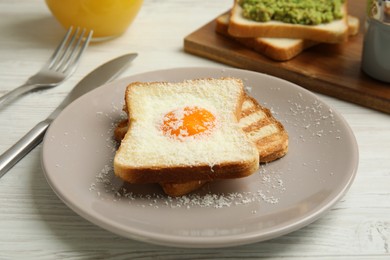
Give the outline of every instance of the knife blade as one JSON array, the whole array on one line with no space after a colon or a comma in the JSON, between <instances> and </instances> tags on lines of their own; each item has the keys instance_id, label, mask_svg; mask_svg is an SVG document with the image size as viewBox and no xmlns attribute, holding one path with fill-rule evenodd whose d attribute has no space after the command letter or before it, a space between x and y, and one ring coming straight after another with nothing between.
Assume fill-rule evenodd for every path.
<instances>
[{"instance_id":1,"label":"knife blade","mask_svg":"<svg viewBox=\"0 0 390 260\"><path fill-rule=\"evenodd\" d=\"M0 178L6 173L20 160L41 142L47 129L55 118L56 118L65 107L81 96L90 91L103 84L111 81L124 71L131 61L137 57L137 53L131 53L129 54L123 55L107 62L95 69L82 79L72 90L58 107L44 120L40 122L35 126L24 136L16 143L0 156Z\"/></svg>"}]
</instances>

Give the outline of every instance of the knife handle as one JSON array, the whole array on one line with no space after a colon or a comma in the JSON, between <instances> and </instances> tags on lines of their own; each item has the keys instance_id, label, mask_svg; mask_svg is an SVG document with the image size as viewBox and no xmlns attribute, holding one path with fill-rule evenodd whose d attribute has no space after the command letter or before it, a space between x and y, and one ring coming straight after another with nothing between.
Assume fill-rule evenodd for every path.
<instances>
[{"instance_id":1,"label":"knife handle","mask_svg":"<svg viewBox=\"0 0 390 260\"><path fill-rule=\"evenodd\" d=\"M12 168L15 164L32 150L36 146L42 141L45 133L52 120L47 119L39 123L17 142L0 156L0 178Z\"/></svg>"}]
</instances>

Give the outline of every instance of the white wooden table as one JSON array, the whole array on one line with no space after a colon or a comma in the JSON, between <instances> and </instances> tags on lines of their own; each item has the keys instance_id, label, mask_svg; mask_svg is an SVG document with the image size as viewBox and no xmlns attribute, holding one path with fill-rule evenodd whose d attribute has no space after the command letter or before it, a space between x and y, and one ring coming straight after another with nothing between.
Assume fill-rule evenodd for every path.
<instances>
[{"instance_id":1,"label":"white wooden table","mask_svg":"<svg viewBox=\"0 0 390 260\"><path fill-rule=\"evenodd\" d=\"M97 259L101 258L124 259L172 258L183 259L205 258L210 259L225 258L315 259L390 259L390 119L388 115L328 97L320 95L323 100L341 113L351 126L356 136L360 151L360 162L356 179L346 196L329 212L314 223L300 230L272 240L250 245L220 249L185 249L157 246L120 237L90 223L72 211L60 201L46 182L40 164L41 144L5 175L0 181L0 259ZM114 40L90 46L75 74L60 87L27 95L0 110L0 152L4 151L13 144L32 127L50 113L81 78L98 65L116 56L129 52L138 52L139 56L122 76L127 76L147 71L167 68L189 66L204 66L225 67L220 64L183 52L183 38L230 7L232 0L206 1L180 0L167 0L161 1L145 0L142 10L134 23L125 35ZM51 16L43 0L0 0L0 95L21 84L42 66L64 34L64 30Z\"/></svg>"}]
</instances>

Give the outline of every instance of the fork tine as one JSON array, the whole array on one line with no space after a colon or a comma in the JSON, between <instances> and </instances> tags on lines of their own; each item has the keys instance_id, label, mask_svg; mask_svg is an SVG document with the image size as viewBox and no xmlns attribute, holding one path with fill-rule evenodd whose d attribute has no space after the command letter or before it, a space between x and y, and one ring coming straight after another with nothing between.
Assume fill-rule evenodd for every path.
<instances>
[{"instance_id":1,"label":"fork tine","mask_svg":"<svg viewBox=\"0 0 390 260\"><path fill-rule=\"evenodd\" d=\"M63 72L65 71L67 67L70 62L75 51L83 38L85 31L86 31L85 28L80 32L80 35L76 34L75 33L74 38L72 38L73 41L69 44L66 50L65 50L67 55L66 56L64 55L60 61L59 64L57 64L56 70ZM78 28L77 34L80 29L81 28ZM76 41L77 42L73 43L75 39ZM77 40L76 38L77 36Z\"/></svg>"},{"instance_id":2,"label":"fork tine","mask_svg":"<svg viewBox=\"0 0 390 260\"><path fill-rule=\"evenodd\" d=\"M74 60L74 63L77 63L80 59L82 55L87 47L93 35L93 30L90 30L84 43L81 47L77 55Z\"/></svg>"},{"instance_id":3,"label":"fork tine","mask_svg":"<svg viewBox=\"0 0 390 260\"><path fill-rule=\"evenodd\" d=\"M69 58L69 49L71 48L79 33L80 29L81 28L77 27L70 40L67 42L65 47L61 49L59 53L53 63L51 67L48 68L53 69L56 71L59 69L62 63L62 61L66 59L67 55L68 55Z\"/></svg>"},{"instance_id":4,"label":"fork tine","mask_svg":"<svg viewBox=\"0 0 390 260\"><path fill-rule=\"evenodd\" d=\"M83 44L82 44L80 48L80 44L83 38L86 31L86 29L84 29L77 42L70 56L62 70L64 72L68 73L76 68L76 66L78 63L81 57L88 45L91 39L93 34L93 30L89 31L89 32L85 39ZM75 49L79 48L78 52L76 54Z\"/></svg>"},{"instance_id":5,"label":"fork tine","mask_svg":"<svg viewBox=\"0 0 390 260\"><path fill-rule=\"evenodd\" d=\"M66 59L63 60L61 68L61 72L65 72L67 69L71 62L74 57L75 52L79 46L84 37L84 35L86 31L85 27L81 32L79 36L78 37L77 42L73 45L71 50L68 55Z\"/></svg>"},{"instance_id":6,"label":"fork tine","mask_svg":"<svg viewBox=\"0 0 390 260\"><path fill-rule=\"evenodd\" d=\"M49 68L53 66L63 49L66 44L73 29L72 25L68 30L66 34L61 42L57 47L52 55L49 60L49 64L47 65Z\"/></svg>"}]
</instances>

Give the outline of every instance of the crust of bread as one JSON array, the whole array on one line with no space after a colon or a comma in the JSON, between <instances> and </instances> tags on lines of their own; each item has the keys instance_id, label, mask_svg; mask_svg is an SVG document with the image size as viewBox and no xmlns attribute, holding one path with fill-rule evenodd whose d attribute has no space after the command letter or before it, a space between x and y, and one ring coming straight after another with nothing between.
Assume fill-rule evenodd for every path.
<instances>
[{"instance_id":1,"label":"crust of bread","mask_svg":"<svg viewBox=\"0 0 390 260\"><path fill-rule=\"evenodd\" d=\"M360 22L359 18L358 18L354 16L348 15L348 30L349 36L354 36L358 34L360 27Z\"/></svg>"},{"instance_id":2,"label":"crust of bread","mask_svg":"<svg viewBox=\"0 0 390 260\"><path fill-rule=\"evenodd\" d=\"M114 130L114 139L119 143L120 143L122 139L123 139L127 132L128 128L128 121L129 120L125 119L121 121L116 125L116 126Z\"/></svg>"},{"instance_id":3,"label":"crust of bread","mask_svg":"<svg viewBox=\"0 0 390 260\"><path fill-rule=\"evenodd\" d=\"M184 166L182 167L174 167L164 168L160 167L150 168L136 168L116 167L114 164L114 171L117 176L130 183L144 184L151 183L181 183L193 181L208 181L226 179L232 179L246 177L255 172L258 168L258 160L254 159L251 161L247 161L239 163L232 163L228 162L210 167L210 165L200 165L189 167Z\"/></svg>"},{"instance_id":4,"label":"crust of bread","mask_svg":"<svg viewBox=\"0 0 390 260\"><path fill-rule=\"evenodd\" d=\"M179 183L160 183L160 185L165 193L170 196L172 197L176 197L185 195L191 192L195 191L199 189L203 186L209 182L207 181L189 181L191 182Z\"/></svg>"},{"instance_id":5,"label":"crust of bread","mask_svg":"<svg viewBox=\"0 0 390 260\"><path fill-rule=\"evenodd\" d=\"M288 48L279 47L279 46L267 43L267 39L264 39L260 40L256 40L256 45L252 48L256 51L274 60L279 61L284 61L289 60L295 57L299 54L304 50L308 48L317 44L319 44L316 42L307 40L303 41L304 40L298 40L296 44Z\"/></svg>"},{"instance_id":6,"label":"crust of bread","mask_svg":"<svg viewBox=\"0 0 390 260\"><path fill-rule=\"evenodd\" d=\"M246 37L252 38L261 37L284 38L290 38L303 39L321 42L332 43L338 43L347 41L348 37L347 6L347 2L346 0L342 7L342 11L344 15L342 19L333 21L327 24L313 25L302 25L285 23L276 21L262 22L257 22L243 18L242 13L242 9L237 0L236 0L231 11L231 15L229 25L229 34L236 37Z\"/></svg>"},{"instance_id":7,"label":"crust of bread","mask_svg":"<svg viewBox=\"0 0 390 260\"><path fill-rule=\"evenodd\" d=\"M245 177L255 172L259 166L259 159L254 146L251 142L247 141L242 130L237 127L237 130L248 145L253 147L245 150L251 151L245 159L231 161L220 158L220 163L211 166L210 162L198 163L194 165L189 164L165 165L136 165L126 165L126 163L118 163L124 159L118 160L116 159L124 156L120 149L123 149L123 141L118 150L114 160L114 173L122 179L130 183L146 184L147 183L181 183L193 181L208 181L222 179L240 178ZM241 112L241 108L244 98L243 83L234 78L241 86L240 90L241 94L238 95L233 107L233 112L237 121ZM130 88L139 84L143 84L147 86L151 84L158 84L159 82L147 83L142 83L136 82L129 85L126 91L125 101L128 115L132 115L132 107L129 99L131 95ZM123 132L118 127L115 131L115 136L119 135L123 136ZM131 119L130 118L129 129L126 134L130 132L132 127ZM186 81L191 84L199 80ZM160 82L161 84L168 84L165 82ZM223 78L225 79L232 80L231 78ZM204 80L211 80L209 79L201 79Z\"/></svg>"}]
</instances>

